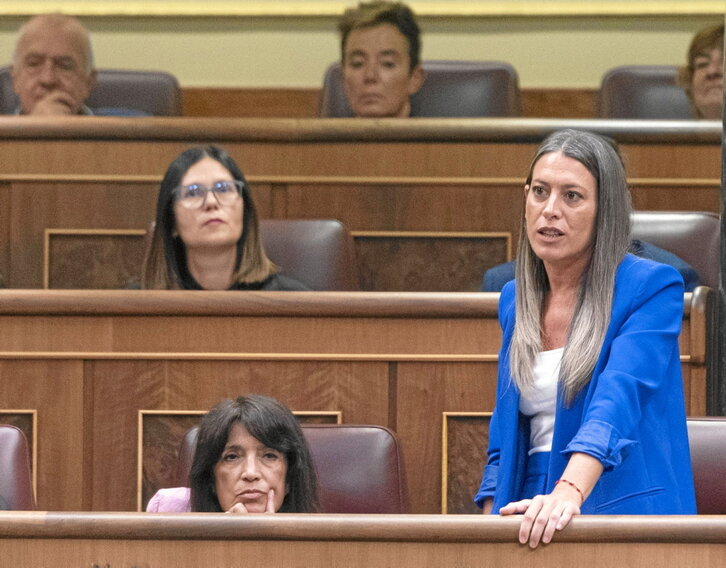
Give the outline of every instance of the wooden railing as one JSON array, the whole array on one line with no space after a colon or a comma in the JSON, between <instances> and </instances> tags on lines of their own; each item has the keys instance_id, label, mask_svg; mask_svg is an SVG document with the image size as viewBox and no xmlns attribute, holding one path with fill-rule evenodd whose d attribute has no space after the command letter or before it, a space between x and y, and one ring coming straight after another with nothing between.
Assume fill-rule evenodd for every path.
<instances>
[{"instance_id":1,"label":"wooden railing","mask_svg":"<svg viewBox=\"0 0 726 568\"><path fill-rule=\"evenodd\" d=\"M662 567L705 566L716 568L726 566L726 516L587 516L577 517L548 545L532 550L516 542L520 518L488 516L392 515L272 515L85 513L34 513L0 512L0 540L7 566L175 566L179 568L206 566L260 565L279 566L373 566L410 567L508 565L516 566L525 563L545 568L576 564L597 568L613 566L629 567L656 566Z\"/></svg>"}]
</instances>

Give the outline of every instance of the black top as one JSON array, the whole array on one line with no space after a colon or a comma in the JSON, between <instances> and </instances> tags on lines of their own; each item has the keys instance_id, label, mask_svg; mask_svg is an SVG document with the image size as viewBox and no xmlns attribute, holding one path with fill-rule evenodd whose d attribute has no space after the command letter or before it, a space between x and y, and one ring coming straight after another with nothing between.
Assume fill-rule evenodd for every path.
<instances>
[{"instance_id":1,"label":"black top","mask_svg":"<svg viewBox=\"0 0 726 568\"><path fill-rule=\"evenodd\" d=\"M262 281L251 283L236 283L228 289L233 290L252 290L275 291L311 291L309 287L297 280L278 273L274 273Z\"/></svg>"},{"instance_id":2,"label":"black top","mask_svg":"<svg viewBox=\"0 0 726 568\"><path fill-rule=\"evenodd\" d=\"M249 283L235 283L227 290L249 290L272 291L308 291L312 290L308 286L297 280L279 273L273 273L265 279L261 281ZM182 289L191 290L204 290L197 281L189 274L182 278Z\"/></svg>"}]
</instances>

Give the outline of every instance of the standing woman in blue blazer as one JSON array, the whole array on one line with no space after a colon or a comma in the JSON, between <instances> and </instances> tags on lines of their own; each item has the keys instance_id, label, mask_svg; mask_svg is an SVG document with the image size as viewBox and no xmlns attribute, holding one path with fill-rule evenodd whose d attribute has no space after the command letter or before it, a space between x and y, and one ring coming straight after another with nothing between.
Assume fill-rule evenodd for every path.
<instances>
[{"instance_id":1,"label":"standing woman in blue blazer","mask_svg":"<svg viewBox=\"0 0 726 568\"><path fill-rule=\"evenodd\" d=\"M523 514L518 540L533 547L547 542L577 514L688 514L696 512L686 424L678 341L682 318L683 280L674 268L627 254L630 238L630 199L622 160L613 145L591 133L564 129L549 136L536 152L525 187L525 209L518 249L516 279L506 284L500 296L499 317L504 337L499 359L496 405L490 424L488 460L475 501L486 513Z\"/></svg>"}]
</instances>

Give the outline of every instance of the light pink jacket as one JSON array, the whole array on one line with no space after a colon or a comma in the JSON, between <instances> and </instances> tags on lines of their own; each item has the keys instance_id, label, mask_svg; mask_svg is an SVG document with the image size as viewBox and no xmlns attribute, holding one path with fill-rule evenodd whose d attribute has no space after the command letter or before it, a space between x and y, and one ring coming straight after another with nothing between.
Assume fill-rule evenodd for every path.
<instances>
[{"instance_id":1,"label":"light pink jacket","mask_svg":"<svg viewBox=\"0 0 726 568\"><path fill-rule=\"evenodd\" d=\"M159 490L149 501L146 510L148 512L168 513L185 512L190 512L190 489L186 487L177 487L175 488L168 488Z\"/></svg>"}]
</instances>

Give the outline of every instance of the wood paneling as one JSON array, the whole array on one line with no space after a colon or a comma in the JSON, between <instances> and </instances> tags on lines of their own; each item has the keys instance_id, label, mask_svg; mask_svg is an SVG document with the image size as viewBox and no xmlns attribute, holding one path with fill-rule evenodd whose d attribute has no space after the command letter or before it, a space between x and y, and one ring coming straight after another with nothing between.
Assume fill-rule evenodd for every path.
<instances>
[{"instance_id":1,"label":"wood paneling","mask_svg":"<svg viewBox=\"0 0 726 568\"><path fill-rule=\"evenodd\" d=\"M271 176L250 178L261 215L276 218L338 218L353 232L385 231L412 235L378 235L375 248L371 239L357 239L361 274L368 274L363 289L380 290L475 290L485 268L509 260L509 251L463 238L461 233L503 233L511 244L517 240L523 197L521 178L348 178ZM54 236L50 243L59 244L61 238L77 242L83 232L90 233L82 243L96 242L92 247L67 245L83 254L73 256L67 248L62 256L54 255L52 266L60 275L51 281L60 286L103 287L115 281L122 287L140 271L142 243L102 243L101 231L116 230L138 231L146 229L153 218L157 188L151 177L126 182L116 175L107 185L79 176L42 176L46 181L13 179L6 194L11 214L6 227L12 245L0 250L0 272L7 287L35 288L43 285L43 251L45 231L69 233L64 237ZM637 210L720 210L720 188L718 179L633 178L633 200ZM75 198L83 199L88 207L76 208ZM437 287L446 272L449 283Z\"/></svg>"},{"instance_id":2,"label":"wood paneling","mask_svg":"<svg viewBox=\"0 0 726 568\"><path fill-rule=\"evenodd\" d=\"M18 359L0 361L0 409L33 409L37 415L37 431L30 441L36 440L37 467L35 471L38 486L36 496L37 508L48 510L83 510L85 486L83 482L84 446L84 436L83 363L77 360L57 361L34 360L32 355Z\"/></svg>"},{"instance_id":3,"label":"wood paneling","mask_svg":"<svg viewBox=\"0 0 726 568\"><path fill-rule=\"evenodd\" d=\"M480 512L471 498L478 490L481 480L481 474L487 462L486 453L480 448L487 448L489 440L488 436L491 413L445 412L443 416L442 451L442 513L467 514L475 514Z\"/></svg>"},{"instance_id":4,"label":"wood paneling","mask_svg":"<svg viewBox=\"0 0 726 568\"><path fill-rule=\"evenodd\" d=\"M342 293L74 291L0 291L0 409L37 409L38 505L41 509L80 510L136 510L139 491L137 461L147 443L165 448L154 469L160 475L169 470L182 426L156 428L150 436L139 438L139 411L196 411L212 407L221 399L255 392L277 397L293 410L341 412L345 423L380 424L395 430L400 438L410 483L412 513L439 513L442 499L443 415L454 412L492 412L501 332L496 318L498 294L390 293ZM705 414L706 366L704 353L707 327L706 288L685 296L686 313L680 340L688 414ZM451 468L452 486L459 489L451 510L462 510L463 496L476 478L485 447L469 448ZM478 456L465 476L462 470L472 455Z\"/></svg>"},{"instance_id":5,"label":"wood paneling","mask_svg":"<svg viewBox=\"0 0 726 568\"><path fill-rule=\"evenodd\" d=\"M511 235L505 233L376 232L353 232L354 242L362 290L375 291L475 291L479 289L483 273L488 269L511 259ZM46 229L43 263L43 287L53 289L140 289L141 269L146 242L143 230L68 229Z\"/></svg>"},{"instance_id":6,"label":"wood paneling","mask_svg":"<svg viewBox=\"0 0 726 568\"><path fill-rule=\"evenodd\" d=\"M494 266L510 260L510 235L453 233L447 234L428 233L378 232L354 232L356 256L362 289L376 291L475 291L479 289L484 272Z\"/></svg>"},{"instance_id":7,"label":"wood paneling","mask_svg":"<svg viewBox=\"0 0 726 568\"><path fill-rule=\"evenodd\" d=\"M345 362L231 361L133 361L115 360L89 362L86 380L93 384L94 407L92 420L94 436L93 454L95 459L118 464L114 467L94 472L93 502L95 510L134 510L137 505L135 488L129 493L126 483L136 478L137 432L137 412L142 409L172 409L193 410L210 408L223 398L232 398L247 393L265 394L283 400L291 409L341 411L348 423L368 422L383 425L387 418L388 369L385 363L366 362L354 363ZM113 410L107 408L106 401L114 401ZM170 442L178 443L178 437L164 444L168 448Z\"/></svg>"},{"instance_id":8,"label":"wood paneling","mask_svg":"<svg viewBox=\"0 0 726 568\"><path fill-rule=\"evenodd\" d=\"M3 545L3 560L10 566L172 566L183 567L239 565L241 557L249 565L292 566L408 567L480 566L485 558L487 565L506 566L534 565L544 568L555 568L575 564L597 568L657 566L664 568L691 566L726 567L726 519L718 516L620 516L616 517L582 516L574 518L568 528L556 534L552 544L533 550L516 543L520 518L477 515L461 516L422 515L275 515L175 514L65 514L2 512L0 516L0 535Z\"/></svg>"},{"instance_id":9,"label":"wood paneling","mask_svg":"<svg viewBox=\"0 0 726 568\"><path fill-rule=\"evenodd\" d=\"M180 446L187 431L191 428L198 425L205 410L193 411L151 411L139 410L138 426L139 426L137 455L139 459L137 466L141 479L139 484L137 479L137 494L138 510L144 511L149 500L158 489L169 486L170 480L175 480Z\"/></svg>"},{"instance_id":10,"label":"wood paneling","mask_svg":"<svg viewBox=\"0 0 726 568\"><path fill-rule=\"evenodd\" d=\"M185 87L182 92L183 114L190 117L239 117L312 118L318 115L320 90L315 88L303 89L283 88L269 89L259 88L255 89L245 88L201 88Z\"/></svg>"},{"instance_id":11,"label":"wood paneling","mask_svg":"<svg viewBox=\"0 0 726 568\"><path fill-rule=\"evenodd\" d=\"M4 204L10 212L7 228L9 235L8 263L0 271L6 274L6 285L10 287L41 287L43 271L43 250L46 229L145 229L154 214L157 186L147 181L133 182L118 180L105 183L98 181L87 183L81 180L68 179L60 181L47 179L41 182L21 183L12 183L7 194L9 201ZM99 259L93 256L87 259L86 271ZM56 270L63 270L62 260L55 265ZM94 274L103 281L103 272ZM85 249L84 254L92 252Z\"/></svg>"},{"instance_id":12,"label":"wood paneling","mask_svg":"<svg viewBox=\"0 0 726 568\"><path fill-rule=\"evenodd\" d=\"M597 117L597 100L599 91L594 89L586 89L528 88L521 91L522 99L522 113L524 117L561 118L588 118Z\"/></svg>"},{"instance_id":13,"label":"wood paneling","mask_svg":"<svg viewBox=\"0 0 726 568\"><path fill-rule=\"evenodd\" d=\"M442 417L445 412L460 411L490 411L494 410L497 366L497 351L500 346L496 344L486 353L491 356L491 362L453 363L399 363L397 376L398 404L397 430L402 442L407 471L422 471L421 467L426 467L427 475L417 475L409 488L412 496L412 512L441 512L441 492L443 481L441 477L442 433ZM429 472L428 465L434 455L437 459L437 467ZM487 450L483 445L473 450L483 456ZM426 423L425 429L421 430L420 423ZM476 490L474 486L474 492L469 495L471 500Z\"/></svg>"},{"instance_id":14,"label":"wood paneling","mask_svg":"<svg viewBox=\"0 0 726 568\"><path fill-rule=\"evenodd\" d=\"M634 209L639 210L678 211L684 210L720 213L721 203L721 190L714 180L680 180L672 179L660 180L654 179L647 182L636 180L631 181L631 192Z\"/></svg>"},{"instance_id":15,"label":"wood paneling","mask_svg":"<svg viewBox=\"0 0 726 568\"><path fill-rule=\"evenodd\" d=\"M145 244L144 231L132 232L128 231L90 230L59 230L47 229L44 251L44 288L61 289L135 289L140 287L140 269L142 265Z\"/></svg>"},{"instance_id":16,"label":"wood paneling","mask_svg":"<svg viewBox=\"0 0 726 568\"><path fill-rule=\"evenodd\" d=\"M218 88L186 87L183 90L183 115L190 117L259 117L312 118L318 115L320 88L268 88ZM527 117L568 118L592 118L596 116L596 101L598 91L593 89L539 89L529 88L521 90L522 104L522 116Z\"/></svg>"}]
</instances>

